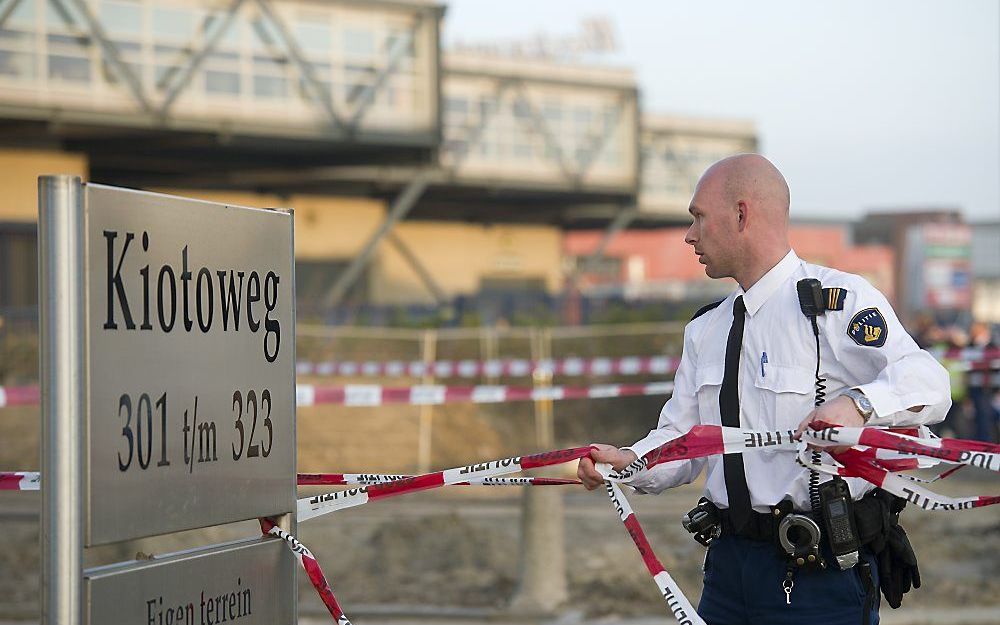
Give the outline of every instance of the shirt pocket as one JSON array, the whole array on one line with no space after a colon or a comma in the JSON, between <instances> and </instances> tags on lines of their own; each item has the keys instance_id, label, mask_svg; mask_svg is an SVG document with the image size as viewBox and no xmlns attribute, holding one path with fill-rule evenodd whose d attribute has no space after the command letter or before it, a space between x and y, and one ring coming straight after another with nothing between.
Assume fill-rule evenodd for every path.
<instances>
[{"instance_id":1,"label":"shirt pocket","mask_svg":"<svg viewBox=\"0 0 1000 625\"><path fill-rule=\"evenodd\" d=\"M725 365L721 363L716 365L707 365L697 368L695 376L695 384L699 410L700 422L704 424L721 425L721 418L719 402L719 396L725 372Z\"/></svg>"},{"instance_id":2,"label":"shirt pocket","mask_svg":"<svg viewBox=\"0 0 1000 625\"><path fill-rule=\"evenodd\" d=\"M768 364L765 376L755 376L754 383L759 396L760 415L754 420L755 427L762 427L768 431L795 429L814 407L816 390L814 370L803 367Z\"/></svg>"}]
</instances>

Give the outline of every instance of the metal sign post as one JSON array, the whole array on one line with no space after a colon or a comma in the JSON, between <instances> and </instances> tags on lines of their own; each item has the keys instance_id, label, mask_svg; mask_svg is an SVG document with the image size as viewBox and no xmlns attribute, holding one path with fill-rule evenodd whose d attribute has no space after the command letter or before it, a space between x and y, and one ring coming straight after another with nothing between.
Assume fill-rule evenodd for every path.
<instances>
[{"instance_id":1,"label":"metal sign post","mask_svg":"<svg viewBox=\"0 0 1000 625\"><path fill-rule=\"evenodd\" d=\"M83 479L85 387L84 286L80 279L84 258L84 217L81 179L68 176L47 176L39 179L39 254L41 406L42 424L41 447L41 466L44 479L41 518L42 623L77 625L82 623L81 583L83 538Z\"/></svg>"}]
</instances>

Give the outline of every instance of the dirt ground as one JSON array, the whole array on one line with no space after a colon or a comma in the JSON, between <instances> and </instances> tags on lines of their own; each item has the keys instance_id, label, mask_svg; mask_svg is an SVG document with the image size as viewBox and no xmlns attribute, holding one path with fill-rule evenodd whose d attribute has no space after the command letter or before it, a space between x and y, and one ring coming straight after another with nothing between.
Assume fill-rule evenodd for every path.
<instances>
[{"instance_id":1,"label":"dirt ground","mask_svg":"<svg viewBox=\"0 0 1000 625\"><path fill-rule=\"evenodd\" d=\"M360 623L378 621L392 615L447 614L464 608L479 619L498 619L516 590L521 563L519 550L521 503L517 490L484 496L482 489L454 487L450 490L417 494L328 515L301 526L297 536L316 554L348 615ZM562 612L565 617L614 621L665 615L665 608L638 555L603 494L573 490L564 492L565 510L564 528L569 601ZM920 559L924 586L908 595L894 619L909 613L916 620L925 609L995 609L1000 623L1000 566L995 555L1000 547L1000 514L989 508L953 514L908 510L903 517ZM37 496L6 493L0 500L6 527L0 546L0 618L31 618L37 614L38 562ZM686 487L665 495L630 498L658 556L692 602L699 598L703 549L687 537L677 520L697 494L695 487ZM195 543L224 540L255 534L255 524L239 524L165 539L138 541L89 554L93 560L128 558L137 551L160 553ZM998 481L994 476L980 475L954 479L944 490L967 493L997 492ZM303 575L299 574L300 611L306 615L322 615L322 606Z\"/></svg>"},{"instance_id":2,"label":"dirt ground","mask_svg":"<svg viewBox=\"0 0 1000 625\"><path fill-rule=\"evenodd\" d=\"M515 619L505 612L520 579L521 488L452 487L379 502L321 517L299 527L298 537L316 554L348 615L361 625L418 617L421 622L467 622L626 623L663 623L668 611L604 494L560 486L565 505L563 525L569 602L550 619ZM924 623L930 615L968 614L970 623L1000 622L1000 509L986 508L954 513L907 510L902 517L919 556L924 586L906 596L902 610L884 609L887 623ZM406 472L415 470L417 409L402 407L376 410L311 408L299 412L299 467L300 471ZM532 443L534 428L530 404L477 408L457 406L434 410L434 468L536 451ZM37 620L39 538L37 493L1 492L0 501L0 620ZM678 519L698 499L700 488L695 484L658 496L629 497L657 555L693 603L699 600L704 549L687 536ZM560 403L556 404L557 445L566 446L599 440L622 445L645 433L662 400L652 399ZM251 522L89 550L86 558L93 563L130 559L137 552L160 553L257 534L257 525ZM9 470L37 468L37 409L0 409L0 469ZM1000 476L970 469L934 486L948 494L998 494ZM312 619L324 611L304 575L299 574L300 613ZM547 475L566 475L573 470L567 467ZM302 497L321 490L302 488Z\"/></svg>"}]
</instances>

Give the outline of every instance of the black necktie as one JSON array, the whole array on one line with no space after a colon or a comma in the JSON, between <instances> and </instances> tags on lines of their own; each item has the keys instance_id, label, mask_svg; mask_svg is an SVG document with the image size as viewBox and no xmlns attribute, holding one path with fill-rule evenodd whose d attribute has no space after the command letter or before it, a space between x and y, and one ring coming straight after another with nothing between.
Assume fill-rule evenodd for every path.
<instances>
[{"instance_id":1,"label":"black necktie","mask_svg":"<svg viewBox=\"0 0 1000 625\"><path fill-rule=\"evenodd\" d=\"M719 398L722 426L740 427L740 409L738 387L739 364L743 338L746 308L742 296L738 296L733 305L733 320L726 347L724 376ZM747 486L742 454L734 453L723 455L724 475L728 494L730 517L734 528L737 533L747 526L752 511L749 492Z\"/></svg>"}]
</instances>

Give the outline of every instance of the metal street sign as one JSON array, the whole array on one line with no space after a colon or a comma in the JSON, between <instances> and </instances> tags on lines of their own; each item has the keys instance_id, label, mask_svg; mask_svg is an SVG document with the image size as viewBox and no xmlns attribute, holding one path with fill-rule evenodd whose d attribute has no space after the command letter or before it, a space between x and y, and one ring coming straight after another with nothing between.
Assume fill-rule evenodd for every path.
<instances>
[{"instance_id":1,"label":"metal street sign","mask_svg":"<svg viewBox=\"0 0 1000 625\"><path fill-rule=\"evenodd\" d=\"M229 623L236 625L283 625L296 623L295 558L282 541L275 539L259 539L171 555L159 560L119 564L88 570L84 575L87 623L91 625L185 625Z\"/></svg>"},{"instance_id":2,"label":"metal street sign","mask_svg":"<svg viewBox=\"0 0 1000 625\"><path fill-rule=\"evenodd\" d=\"M289 212L252 209L89 184L84 185L86 317L85 335L88 448L85 484L87 495L85 544L96 545L294 511L295 497L293 218Z\"/></svg>"}]
</instances>

